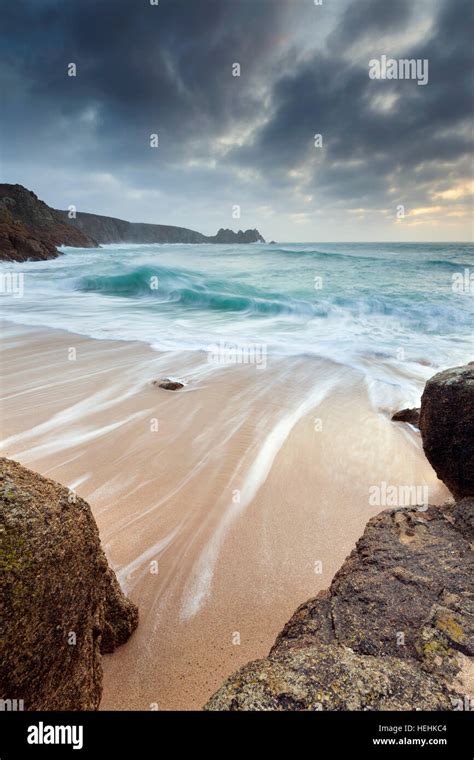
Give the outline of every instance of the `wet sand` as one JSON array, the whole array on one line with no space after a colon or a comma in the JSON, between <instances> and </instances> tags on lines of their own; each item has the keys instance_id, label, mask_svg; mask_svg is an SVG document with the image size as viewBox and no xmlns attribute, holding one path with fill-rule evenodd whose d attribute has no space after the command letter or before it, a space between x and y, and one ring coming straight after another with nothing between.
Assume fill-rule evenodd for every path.
<instances>
[{"instance_id":1,"label":"wet sand","mask_svg":"<svg viewBox=\"0 0 474 760\"><path fill-rule=\"evenodd\" d=\"M369 487L378 484L429 486L430 503L442 503L449 495L423 456L419 435L407 425L391 423L388 414L373 410L362 372L317 359L269 359L265 370L248 364L216 369L203 353L158 354L143 344L94 340L64 332L2 324L1 398L2 454L74 489L91 504L108 557L126 591L140 608L140 628L126 645L104 659L104 690L101 709L199 709L228 675L242 664L266 654L283 625L299 604L326 587L362 533L367 520L385 506L369 504ZM186 380L185 389L173 393L154 387L151 381L172 375ZM406 399L391 396L392 411L406 405Z\"/></svg>"}]
</instances>

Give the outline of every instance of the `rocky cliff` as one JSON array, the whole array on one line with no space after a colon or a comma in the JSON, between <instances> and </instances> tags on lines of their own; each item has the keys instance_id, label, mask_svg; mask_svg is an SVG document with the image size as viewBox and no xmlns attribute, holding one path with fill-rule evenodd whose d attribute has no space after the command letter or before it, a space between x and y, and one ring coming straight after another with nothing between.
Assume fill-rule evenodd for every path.
<instances>
[{"instance_id":1,"label":"rocky cliff","mask_svg":"<svg viewBox=\"0 0 474 760\"><path fill-rule=\"evenodd\" d=\"M129 243L135 244L169 243L194 244L211 243L234 244L261 242L265 242L257 230L240 231L236 233L231 230L220 229L216 236L209 237L190 229L172 226L142 223L134 223L111 217L79 212L74 219L69 219L66 211L56 211L62 218L78 230L98 241L99 244Z\"/></svg>"},{"instance_id":2,"label":"rocky cliff","mask_svg":"<svg viewBox=\"0 0 474 760\"><path fill-rule=\"evenodd\" d=\"M20 185L0 184L0 261L20 261L52 259L60 255L57 247L62 245L81 248L96 247L102 244L124 243L139 244L166 243L196 244L203 243L240 244L265 241L257 230L235 231L221 228L215 236L207 236L189 229L172 226L129 222L115 218L79 212L74 219L69 218L68 212L52 209L31 191Z\"/></svg>"},{"instance_id":3,"label":"rocky cliff","mask_svg":"<svg viewBox=\"0 0 474 760\"><path fill-rule=\"evenodd\" d=\"M472 548L474 540L474 489L472 483L472 442L474 438L474 397L473 366L468 366L441 373L428 382L421 403L421 427L424 444L431 461L437 462L437 471L454 493L465 497L453 505L392 509L373 518L351 554L337 574L328 590L300 606L279 635L268 657L247 665L230 677L206 705L207 710L438 710L467 709L474 704L467 664L474 653L474 565Z\"/></svg>"},{"instance_id":4,"label":"rocky cliff","mask_svg":"<svg viewBox=\"0 0 474 760\"><path fill-rule=\"evenodd\" d=\"M138 609L124 596L101 548L97 527L88 504L57 483L32 472L13 461L0 458L0 618L3 628L0 641L0 699L23 700L25 710L95 710L99 705L102 689L101 653L111 652L126 641L137 626Z\"/></svg>"},{"instance_id":5,"label":"rocky cliff","mask_svg":"<svg viewBox=\"0 0 474 760\"><path fill-rule=\"evenodd\" d=\"M65 245L79 247L95 247L97 243L82 231L73 227L64 220L63 216L42 201L32 192L20 185L0 184L0 260L13 261L42 260L56 258L59 254L56 246Z\"/></svg>"}]
</instances>

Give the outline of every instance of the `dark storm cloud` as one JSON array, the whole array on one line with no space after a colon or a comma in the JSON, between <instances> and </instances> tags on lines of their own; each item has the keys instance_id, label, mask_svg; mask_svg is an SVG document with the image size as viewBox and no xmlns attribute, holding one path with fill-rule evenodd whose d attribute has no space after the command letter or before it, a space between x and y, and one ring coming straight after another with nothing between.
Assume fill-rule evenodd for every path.
<instances>
[{"instance_id":1,"label":"dark storm cloud","mask_svg":"<svg viewBox=\"0 0 474 760\"><path fill-rule=\"evenodd\" d=\"M314 171L308 190L326 190L338 197L353 198L354 203L371 198L380 202L382 189L388 189L388 176L403 168L406 178L426 161L453 162L467 155L472 148L472 133L467 130L462 134L455 128L466 124L472 115L472 82L473 58L469 42L472 14L471 0L449 0L442 5L428 40L409 49L400 49L399 58L425 58L429 60L429 84L421 87L413 81L370 80L368 76L368 61L382 54L375 36L373 48L366 44L364 54L352 59L339 54L340 46L353 27L352 44L359 36L367 37L367 30L379 27L387 33L387 24L394 12L396 30L409 32L411 9L406 2L384 4L384 11L376 15L374 9L381 4L371 0L351 5L343 16L342 25L332 35L333 45L323 52L319 51L298 68L275 83L273 89L274 112L271 121L264 127L253 145L236 151L233 160L253 164L257 159L267 172L278 172L280 182L292 183L287 173L300 165L307 171L314 163ZM316 133L323 134L324 148L322 153L313 147L312 137ZM393 107L384 109L384 99L393 96Z\"/></svg>"},{"instance_id":2,"label":"dark storm cloud","mask_svg":"<svg viewBox=\"0 0 474 760\"><path fill-rule=\"evenodd\" d=\"M144 0L18 0L2 7L2 59L0 73L3 98L3 157L11 175L16 167L42 180L45 170L62 167L84 193L92 173L102 172L124 187L145 192L164 188L189 206L205 195L210 205L237 195L250 206L284 203L294 211L303 196L315 197L318 205L341 207L393 204L401 195L412 205L426 203L431 189L448 177L451 184L466 175L466 156L472 147L470 134L472 57L470 41L471 0L326 0L318 9L311 0L161 0L156 8ZM429 85L422 87L411 81L375 81L368 78L368 61L385 53L394 57L429 59ZM149 136L156 131L161 139L157 155L149 149ZM324 146L320 151L313 146L313 134L322 133ZM67 63L77 63L77 78L66 76ZM232 63L241 63L242 77L232 78Z\"/></svg>"},{"instance_id":3,"label":"dark storm cloud","mask_svg":"<svg viewBox=\"0 0 474 760\"><path fill-rule=\"evenodd\" d=\"M121 145L130 160L136 158L150 132L159 130L164 151L183 150L187 144L225 129L230 120L250 116L259 105L251 89L238 88L239 83L230 76L233 61L240 61L248 82L271 48L289 0L277 1L278 13L274 13L274 0L238 0L209 0L194 2L190 0L162 0L157 8L144 1L119 0L51 2L21 0L6 7L2 26L9 38L4 61L5 76L12 72L20 79L28 99L11 103L5 117L17 120L16 127L24 132L28 113L35 112L35 129L47 128L51 143L55 138L55 119L75 120L76 138L87 130L87 114L94 114L104 138L98 146L98 154L114 153ZM66 77L66 67L69 62L77 63L77 78Z\"/></svg>"},{"instance_id":4,"label":"dark storm cloud","mask_svg":"<svg viewBox=\"0 0 474 760\"><path fill-rule=\"evenodd\" d=\"M348 5L341 17L339 23L328 41L331 47L335 45L339 47L353 45L354 41L364 38L371 37L376 39L381 32L388 30L392 33L405 28L409 19L413 13L415 3L411 0L390 0L386 3L379 0L359 0Z\"/></svg>"}]
</instances>

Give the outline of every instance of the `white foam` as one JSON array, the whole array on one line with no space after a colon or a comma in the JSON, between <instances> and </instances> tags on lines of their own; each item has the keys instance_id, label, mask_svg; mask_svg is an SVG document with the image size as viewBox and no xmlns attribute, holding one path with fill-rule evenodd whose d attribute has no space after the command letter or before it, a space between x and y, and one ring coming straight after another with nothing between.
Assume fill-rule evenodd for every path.
<instances>
[{"instance_id":1,"label":"white foam","mask_svg":"<svg viewBox=\"0 0 474 760\"><path fill-rule=\"evenodd\" d=\"M212 536L194 566L190 578L184 589L180 615L182 619L189 619L197 613L210 595L213 576L222 544L233 522L245 511L267 479L278 453L298 421L323 401L329 392L340 380L340 376L330 375L320 382L304 401L293 410L280 419L264 440L240 490L240 503L229 502L226 506L220 521ZM229 491L233 484L229 484Z\"/></svg>"},{"instance_id":2,"label":"white foam","mask_svg":"<svg viewBox=\"0 0 474 760\"><path fill-rule=\"evenodd\" d=\"M76 479L71 483L70 483L68 487L70 491L76 491L78 487L82 485L86 482L91 478L91 473L85 473L85 474L81 476Z\"/></svg>"},{"instance_id":3,"label":"white foam","mask_svg":"<svg viewBox=\"0 0 474 760\"><path fill-rule=\"evenodd\" d=\"M113 423L101 427L79 428L72 429L63 434L57 434L47 442L16 452L15 456L25 463L33 461L42 456L46 456L70 448L75 448L107 434L143 416L143 412L136 412ZM8 441L3 444L5 448L9 446ZM12 436L13 440L21 436Z\"/></svg>"},{"instance_id":4,"label":"white foam","mask_svg":"<svg viewBox=\"0 0 474 760\"><path fill-rule=\"evenodd\" d=\"M126 593L129 593L137 581L131 582L132 575L147 562L157 558L163 550L167 548L172 542L181 529L181 523L176 528L167 535L134 559L132 562L116 570L116 573L120 584Z\"/></svg>"}]
</instances>

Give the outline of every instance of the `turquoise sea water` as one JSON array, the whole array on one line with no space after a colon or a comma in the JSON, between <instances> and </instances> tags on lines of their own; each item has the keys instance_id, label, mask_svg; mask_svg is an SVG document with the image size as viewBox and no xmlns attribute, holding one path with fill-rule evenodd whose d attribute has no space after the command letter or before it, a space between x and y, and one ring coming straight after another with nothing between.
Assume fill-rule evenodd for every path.
<instances>
[{"instance_id":1,"label":"turquoise sea water","mask_svg":"<svg viewBox=\"0 0 474 760\"><path fill-rule=\"evenodd\" d=\"M18 323L61 328L97 338L140 340L159 350L206 350L218 341L233 344L263 343L269 355L303 355L325 357L344 364L367 367L382 360L388 365L444 367L474 359L474 245L462 244L316 244L243 245L239 246L189 245L108 246L94 250L64 249L65 255L53 261L22 264L1 264L0 273L24 273L24 294L20 299L4 293L0 299L2 317Z\"/></svg>"}]
</instances>

